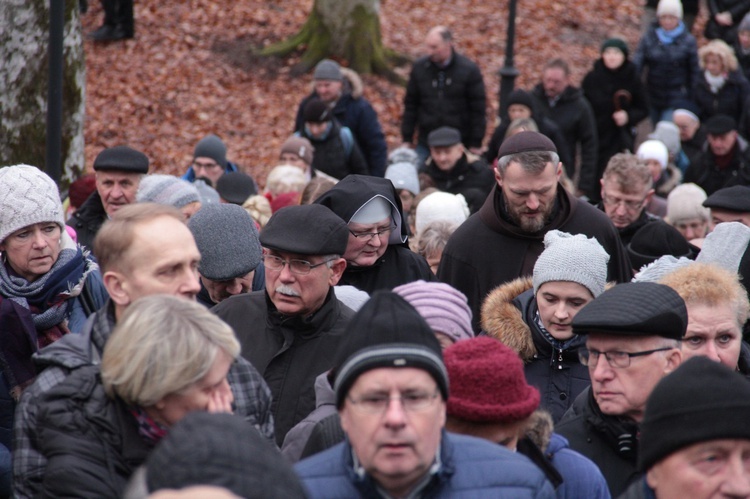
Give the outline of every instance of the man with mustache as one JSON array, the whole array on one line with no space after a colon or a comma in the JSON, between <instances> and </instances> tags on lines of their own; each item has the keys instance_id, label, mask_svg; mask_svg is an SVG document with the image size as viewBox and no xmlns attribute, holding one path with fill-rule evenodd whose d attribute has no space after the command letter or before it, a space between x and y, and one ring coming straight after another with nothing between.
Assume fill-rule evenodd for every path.
<instances>
[{"instance_id":1,"label":"man with mustache","mask_svg":"<svg viewBox=\"0 0 750 499\"><path fill-rule=\"evenodd\" d=\"M607 268L607 279L622 282L630 280L632 272L629 261L616 229L606 215L589 204L580 201L562 188L559 182L563 170L554 143L541 133L526 131L508 138L500 147L495 174L496 185L481 208L457 229L446 245L438 272L438 278L463 292L467 297L472 311L475 331L479 331L481 305L488 293L499 285L532 273L536 260L544 248L543 239L548 231L555 229L572 234L582 234L596 239L610 256Z\"/></svg>"},{"instance_id":2,"label":"man with mustache","mask_svg":"<svg viewBox=\"0 0 750 499\"><path fill-rule=\"evenodd\" d=\"M347 265L342 256L346 250L349 234L348 226L329 209L320 205L304 205L282 208L272 216L260 234L266 277L266 290L229 297L212 309L221 318L234 328L242 347L241 355L252 363L264 377L273 395L272 411L276 428L276 441L280 446L288 431L315 408L314 379L333 366L333 353L344 335L358 334L345 330L353 311L337 300L332 287L337 284Z\"/></svg>"}]
</instances>

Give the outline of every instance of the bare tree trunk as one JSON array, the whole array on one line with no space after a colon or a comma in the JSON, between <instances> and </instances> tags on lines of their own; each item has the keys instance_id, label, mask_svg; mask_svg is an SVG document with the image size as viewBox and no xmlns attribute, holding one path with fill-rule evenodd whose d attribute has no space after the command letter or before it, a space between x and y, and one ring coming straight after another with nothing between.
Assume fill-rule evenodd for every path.
<instances>
[{"instance_id":1,"label":"bare tree trunk","mask_svg":"<svg viewBox=\"0 0 750 499\"><path fill-rule=\"evenodd\" d=\"M60 0L0 0L0 82L0 166L25 163L43 168L45 164L46 125L49 67L48 51L49 33L49 1L64 1ZM64 61L63 87L62 176L61 182L65 188L84 168L84 150L83 127L85 107L84 92L85 88L85 65L80 20L78 12L79 4L78 0L65 0Z\"/></svg>"},{"instance_id":2,"label":"bare tree trunk","mask_svg":"<svg viewBox=\"0 0 750 499\"><path fill-rule=\"evenodd\" d=\"M380 0L315 0L312 10L306 22L298 33L291 38L268 47L261 51L261 55L286 56L301 46L305 46L305 50L298 65L294 69L294 73L301 73L309 70L323 58L334 57L346 60L350 68L360 73L373 73L382 75L397 81L401 79L391 70L391 63L405 59L393 51L383 47L381 38L379 12L380 14Z\"/></svg>"}]
</instances>

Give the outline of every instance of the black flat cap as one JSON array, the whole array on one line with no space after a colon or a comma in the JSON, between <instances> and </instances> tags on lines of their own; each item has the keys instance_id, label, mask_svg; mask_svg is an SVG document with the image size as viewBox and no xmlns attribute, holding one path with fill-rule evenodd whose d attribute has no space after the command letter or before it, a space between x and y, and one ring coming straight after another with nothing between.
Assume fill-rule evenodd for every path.
<instances>
[{"instance_id":1,"label":"black flat cap","mask_svg":"<svg viewBox=\"0 0 750 499\"><path fill-rule=\"evenodd\" d=\"M536 151L543 152L552 152L557 153L556 147L550 139L541 133L530 131L523 131L506 139L501 145L498 152L498 157L526 152L532 152Z\"/></svg>"},{"instance_id":2,"label":"black flat cap","mask_svg":"<svg viewBox=\"0 0 750 499\"><path fill-rule=\"evenodd\" d=\"M429 147L446 147L461 143L461 136L460 131L452 127L445 126L434 130L428 134L427 142Z\"/></svg>"},{"instance_id":3,"label":"black flat cap","mask_svg":"<svg viewBox=\"0 0 750 499\"><path fill-rule=\"evenodd\" d=\"M686 331L688 318L685 302L672 288L661 284L645 282L619 284L605 292L585 306L573 319L572 325L574 334L602 333L629 336L658 336L678 340L682 338Z\"/></svg>"},{"instance_id":4,"label":"black flat cap","mask_svg":"<svg viewBox=\"0 0 750 499\"><path fill-rule=\"evenodd\" d=\"M218 180L216 186L216 190L221 198L227 202L232 204L241 205L251 196L257 194L257 186L253 178L246 173L237 171L223 174Z\"/></svg>"},{"instance_id":5,"label":"black flat cap","mask_svg":"<svg viewBox=\"0 0 750 499\"><path fill-rule=\"evenodd\" d=\"M708 134L715 135L722 135L737 129L737 125L734 119L727 115L721 114L717 114L708 119L705 123L706 131Z\"/></svg>"},{"instance_id":6,"label":"black flat cap","mask_svg":"<svg viewBox=\"0 0 750 499\"><path fill-rule=\"evenodd\" d=\"M746 212L750 212L750 187L746 186L738 185L717 190L706 199L703 203L703 207L713 208L717 208L741 213Z\"/></svg>"},{"instance_id":7,"label":"black flat cap","mask_svg":"<svg viewBox=\"0 0 750 499\"><path fill-rule=\"evenodd\" d=\"M291 206L280 209L274 213L260 233L260 241L262 246L279 251L309 255L344 254L348 243L349 229L345 222L328 208L322 205L312 204L313 205Z\"/></svg>"},{"instance_id":8,"label":"black flat cap","mask_svg":"<svg viewBox=\"0 0 750 499\"><path fill-rule=\"evenodd\" d=\"M149 167L149 161L146 155L141 152L126 146L116 146L101 151L94 161L93 167L95 171L118 171L128 173L134 173L147 174Z\"/></svg>"}]
</instances>

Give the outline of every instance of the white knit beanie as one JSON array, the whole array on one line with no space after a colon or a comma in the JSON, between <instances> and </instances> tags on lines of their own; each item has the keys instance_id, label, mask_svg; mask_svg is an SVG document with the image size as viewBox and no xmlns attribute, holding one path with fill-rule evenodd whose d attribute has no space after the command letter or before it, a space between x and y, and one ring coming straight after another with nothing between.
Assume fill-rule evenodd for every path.
<instances>
[{"instance_id":1,"label":"white knit beanie","mask_svg":"<svg viewBox=\"0 0 750 499\"><path fill-rule=\"evenodd\" d=\"M645 161L650 160L657 160L661 166L662 171L666 169L668 161L668 151L666 146L661 140L645 140L637 149L637 157L640 159Z\"/></svg>"},{"instance_id":2,"label":"white knit beanie","mask_svg":"<svg viewBox=\"0 0 750 499\"><path fill-rule=\"evenodd\" d=\"M657 17L664 15L673 15L679 19L683 19L683 8L682 4L680 0L660 0L657 7L656 13Z\"/></svg>"},{"instance_id":3,"label":"white knit beanie","mask_svg":"<svg viewBox=\"0 0 750 499\"><path fill-rule=\"evenodd\" d=\"M702 204L707 198L706 192L700 187L692 182L675 187L669 194L667 198L667 213L665 220L673 226L681 221L697 218L708 221L710 218L710 209L703 206Z\"/></svg>"},{"instance_id":4,"label":"white knit beanie","mask_svg":"<svg viewBox=\"0 0 750 499\"><path fill-rule=\"evenodd\" d=\"M0 168L0 242L4 241L9 235L18 230L37 223L48 222L53 222L58 224L62 230L65 226L64 214L57 186L49 176L34 166L22 164Z\"/></svg>"},{"instance_id":5,"label":"white knit beanie","mask_svg":"<svg viewBox=\"0 0 750 499\"><path fill-rule=\"evenodd\" d=\"M436 192L427 196L419 202L416 209L415 224L416 235L420 234L424 228L430 223L436 221L447 221L459 225L465 221L469 215L469 209L466 201L462 194L458 194L454 195L446 192Z\"/></svg>"},{"instance_id":6,"label":"white knit beanie","mask_svg":"<svg viewBox=\"0 0 750 499\"><path fill-rule=\"evenodd\" d=\"M535 295L541 285L547 282L558 281L566 281L578 283L587 288L595 298L604 291L607 277L607 264L610 257L597 240L581 234L574 235L556 230L552 230L546 233L544 240L545 248L535 263L532 280Z\"/></svg>"}]
</instances>

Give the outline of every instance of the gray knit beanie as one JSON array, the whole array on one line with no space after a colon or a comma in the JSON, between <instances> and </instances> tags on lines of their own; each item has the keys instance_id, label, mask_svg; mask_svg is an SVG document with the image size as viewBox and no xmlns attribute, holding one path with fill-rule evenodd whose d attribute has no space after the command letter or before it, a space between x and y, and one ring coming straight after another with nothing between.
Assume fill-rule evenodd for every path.
<instances>
[{"instance_id":1,"label":"gray knit beanie","mask_svg":"<svg viewBox=\"0 0 750 499\"><path fill-rule=\"evenodd\" d=\"M316 66L314 70L313 77L316 80L330 80L341 81L343 78L340 65L334 61L329 59L322 59Z\"/></svg>"},{"instance_id":2,"label":"gray knit beanie","mask_svg":"<svg viewBox=\"0 0 750 499\"><path fill-rule=\"evenodd\" d=\"M750 228L739 222L724 222L717 225L715 229L705 238L701 251L695 261L701 263L711 263L716 264L736 274L739 270L740 264L750 244Z\"/></svg>"},{"instance_id":3,"label":"gray knit beanie","mask_svg":"<svg viewBox=\"0 0 750 499\"><path fill-rule=\"evenodd\" d=\"M45 222L53 222L58 224L61 229L65 228L64 214L57 186L49 176L36 167L22 164L0 168L0 242L4 241L9 235L18 230L33 224Z\"/></svg>"},{"instance_id":4,"label":"gray knit beanie","mask_svg":"<svg viewBox=\"0 0 750 499\"><path fill-rule=\"evenodd\" d=\"M212 159L223 168L226 168L227 164L226 155L227 149L224 143L218 136L212 134L205 137L198 142L194 150L194 159L200 157L207 157Z\"/></svg>"},{"instance_id":5,"label":"gray knit beanie","mask_svg":"<svg viewBox=\"0 0 750 499\"><path fill-rule=\"evenodd\" d=\"M578 283L587 288L597 298L605 289L607 274L607 264L610 257L597 240L581 234L574 235L556 230L552 230L546 233L544 240L545 248L535 263L532 280L535 295L543 283L554 281L566 281Z\"/></svg>"},{"instance_id":6,"label":"gray knit beanie","mask_svg":"<svg viewBox=\"0 0 750 499\"><path fill-rule=\"evenodd\" d=\"M201 254L201 261L199 265L199 273L208 279L220 281L237 278L247 274L259 265L262 255L258 231L252 218L246 210L239 205L229 204L210 204L203 207L189 219L188 224Z\"/></svg>"},{"instance_id":7,"label":"gray knit beanie","mask_svg":"<svg viewBox=\"0 0 750 499\"><path fill-rule=\"evenodd\" d=\"M416 167L411 162L400 162L389 165L385 172L385 178L391 180L397 190L404 189L410 192L415 196L420 193L420 189L419 180Z\"/></svg>"},{"instance_id":8,"label":"gray knit beanie","mask_svg":"<svg viewBox=\"0 0 750 499\"><path fill-rule=\"evenodd\" d=\"M152 174L144 177L140 182L136 198L136 202L153 202L159 204L173 206L177 208L181 208L193 202L201 202L201 197L198 191L194 185L186 181L172 175Z\"/></svg>"}]
</instances>

